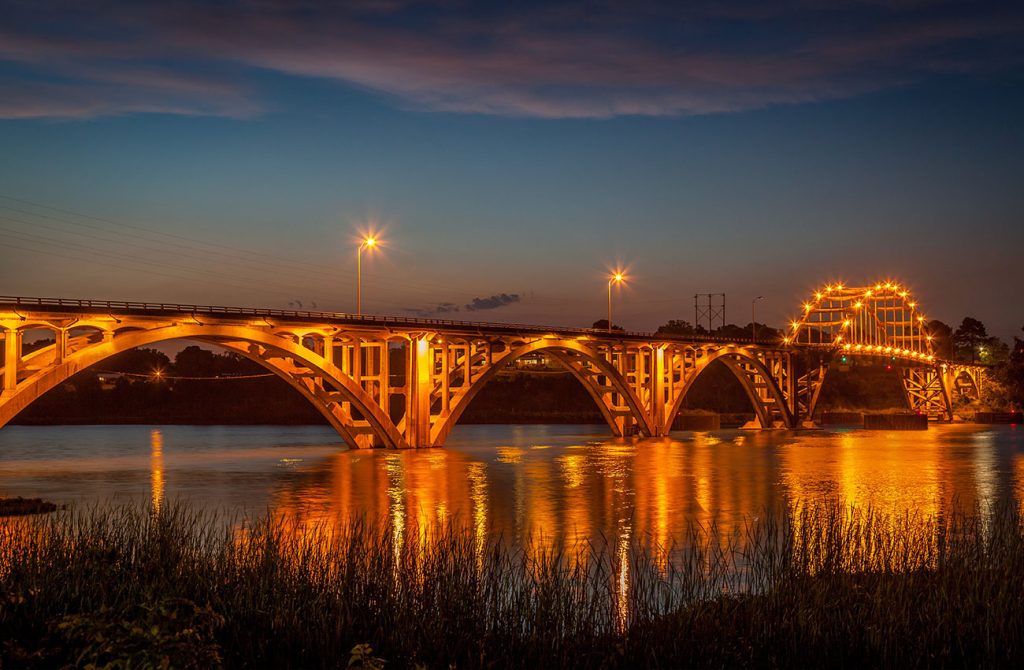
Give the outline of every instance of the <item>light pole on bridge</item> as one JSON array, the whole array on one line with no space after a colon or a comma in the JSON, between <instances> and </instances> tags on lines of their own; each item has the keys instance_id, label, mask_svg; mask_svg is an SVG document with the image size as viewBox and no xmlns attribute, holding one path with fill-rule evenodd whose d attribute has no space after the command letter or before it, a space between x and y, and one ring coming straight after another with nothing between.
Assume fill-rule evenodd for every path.
<instances>
[{"instance_id":1,"label":"light pole on bridge","mask_svg":"<svg viewBox=\"0 0 1024 670\"><path fill-rule=\"evenodd\" d=\"M359 245L357 251L357 316L362 317L361 304L361 254L364 248L372 249L376 246L377 240L371 236L364 239Z\"/></svg>"},{"instance_id":2,"label":"light pole on bridge","mask_svg":"<svg viewBox=\"0 0 1024 670\"><path fill-rule=\"evenodd\" d=\"M752 330L752 340L756 341L757 327L756 322L755 311L755 307L757 302L764 299L764 296L757 296L752 300L751 305L751 310L752 320L751 324Z\"/></svg>"},{"instance_id":3,"label":"light pole on bridge","mask_svg":"<svg viewBox=\"0 0 1024 670\"><path fill-rule=\"evenodd\" d=\"M607 295L608 303L607 330L610 334L612 331L612 285L622 283L625 279L625 275L621 272L616 272L609 278Z\"/></svg>"}]
</instances>

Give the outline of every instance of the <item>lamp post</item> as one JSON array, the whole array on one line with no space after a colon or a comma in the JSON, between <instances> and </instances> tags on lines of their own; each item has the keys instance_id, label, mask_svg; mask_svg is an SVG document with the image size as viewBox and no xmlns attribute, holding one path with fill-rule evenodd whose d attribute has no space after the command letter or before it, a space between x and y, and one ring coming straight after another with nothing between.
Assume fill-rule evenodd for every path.
<instances>
[{"instance_id":1,"label":"lamp post","mask_svg":"<svg viewBox=\"0 0 1024 670\"><path fill-rule=\"evenodd\" d=\"M758 296L752 300L751 305L751 310L752 320L751 324L752 330L752 340L756 341L756 336L757 330L755 314L755 307L757 302L764 299L764 296Z\"/></svg>"},{"instance_id":2,"label":"lamp post","mask_svg":"<svg viewBox=\"0 0 1024 670\"><path fill-rule=\"evenodd\" d=\"M610 334L612 330L612 285L615 284L621 283L625 278L624 274L620 272L616 272L609 278L607 295L608 301L608 306L607 329Z\"/></svg>"},{"instance_id":3,"label":"lamp post","mask_svg":"<svg viewBox=\"0 0 1024 670\"><path fill-rule=\"evenodd\" d=\"M364 248L373 248L376 246L377 242L375 238L371 236L363 240L358 247L357 252L357 316L362 317L361 302L361 254Z\"/></svg>"}]
</instances>

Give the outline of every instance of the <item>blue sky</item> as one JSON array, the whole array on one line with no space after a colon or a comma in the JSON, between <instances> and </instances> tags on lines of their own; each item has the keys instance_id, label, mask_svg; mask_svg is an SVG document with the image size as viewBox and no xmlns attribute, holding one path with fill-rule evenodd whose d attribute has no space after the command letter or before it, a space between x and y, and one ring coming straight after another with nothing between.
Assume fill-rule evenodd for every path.
<instances>
[{"instance_id":1,"label":"blue sky","mask_svg":"<svg viewBox=\"0 0 1024 670\"><path fill-rule=\"evenodd\" d=\"M616 300L616 320L633 329L653 328L671 318L692 319L694 292L726 292L732 321L748 323L751 298L764 294L758 315L780 325L815 286L837 278L851 284L893 277L908 284L933 317L951 321L974 315L1006 338L1023 326L1024 160L1024 18L1012 4L950 2L849 2L693 3L684 10L654 3L521 5L510 11L497 4L368 2L328 10L314 3L171 2L155 10L113 1L85 10L76 4L4 2L13 20L0 27L0 234L0 285L4 294L70 296L353 309L355 243L360 229L379 228L386 245L364 263L365 311L409 314L459 308L458 318L584 325L604 316L605 270L622 263L632 279ZM499 308L467 312L475 297L520 296Z\"/></svg>"}]
</instances>

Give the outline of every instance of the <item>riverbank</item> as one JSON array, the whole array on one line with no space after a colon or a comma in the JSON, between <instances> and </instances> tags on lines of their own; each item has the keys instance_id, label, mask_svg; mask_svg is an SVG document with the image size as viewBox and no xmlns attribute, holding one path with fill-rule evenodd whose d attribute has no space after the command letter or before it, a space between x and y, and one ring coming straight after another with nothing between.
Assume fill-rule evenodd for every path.
<instances>
[{"instance_id":1,"label":"riverbank","mask_svg":"<svg viewBox=\"0 0 1024 670\"><path fill-rule=\"evenodd\" d=\"M825 505L784 519L768 516L725 538L713 527L691 526L684 542L667 555L634 539L622 546L553 548L507 545L487 540L457 524L401 529L354 520L337 528L321 524L297 532L280 522L259 522L239 532L179 506L157 513L131 508L31 518L20 524L0 526L0 564L5 572L0 600L0 636L5 667L28 668L123 661L130 667L167 664L177 667L346 667L356 648L357 667L372 667L378 657L390 667L588 667L889 666L1013 666L1024 660L1024 529L1016 513L957 515L925 520Z\"/></svg>"},{"instance_id":2,"label":"riverbank","mask_svg":"<svg viewBox=\"0 0 1024 670\"><path fill-rule=\"evenodd\" d=\"M7 497L0 497L0 518L5 517L49 513L57 510L58 506L51 502L45 501L39 498Z\"/></svg>"}]
</instances>

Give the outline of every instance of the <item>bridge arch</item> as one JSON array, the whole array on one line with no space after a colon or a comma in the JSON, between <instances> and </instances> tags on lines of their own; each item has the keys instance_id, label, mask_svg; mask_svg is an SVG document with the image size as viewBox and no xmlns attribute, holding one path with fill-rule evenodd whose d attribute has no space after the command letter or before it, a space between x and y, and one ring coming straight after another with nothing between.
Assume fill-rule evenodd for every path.
<instances>
[{"instance_id":1,"label":"bridge arch","mask_svg":"<svg viewBox=\"0 0 1024 670\"><path fill-rule=\"evenodd\" d=\"M625 403L629 416L634 420L640 431L649 436L655 435L656 431L636 394L623 377L609 361L595 354L594 350L573 339L552 339L542 338L517 346L508 346L502 354L468 386L457 391L451 401L451 408L447 415L439 417L431 429L431 442L437 446L441 446L470 403L488 382L492 380L500 370L516 360L531 353L544 352L573 375L583 386L594 401L614 434L622 436L622 427L618 417L625 416L610 404L607 390L602 389L597 382L597 377L604 376L611 392L618 395ZM594 371L585 366L592 366Z\"/></svg>"},{"instance_id":2,"label":"bridge arch","mask_svg":"<svg viewBox=\"0 0 1024 670\"><path fill-rule=\"evenodd\" d=\"M197 323L163 326L145 330L130 330L105 341L89 344L48 365L40 365L17 384L0 408L0 426L4 425L22 410L45 393L74 375L114 355L132 349L174 339L192 340L223 346L256 362L284 379L316 407L351 446L358 446L356 440L357 428L351 416L341 411L338 400L347 402L364 417L373 433L384 446L396 448L407 446L404 439L387 415L361 386L325 358L294 340L260 328L234 325L205 325ZM47 351L53 356L55 344L32 353L31 360L46 360ZM286 365L288 358L293 362L291 367ZM321 380L319 386L313 378Z\"/></svg>"},{"instance_id":3,"label":"bridge arch","mask_svg":"<svg viewBox=\"0 0 1024 670\"><path fill-rule=\"evenodd\" d=\"M953 370L952 379L952 389L961 394L976 400L980 399L981 393L980 375L972 368L965 366Z\"/></svg>"},{"instance_id":4,"label":"bridge arch","mask_svg":"<svg viewBox=\"0 0 1024 670\"><path fill-rule=\"evenodd\" d=\"M725 347L710 351L706 350L704 355L686 379L680 391L673 400L666 415L667 428L671 428L671 423L680 410L684 401L696 380L705 372L712 363L719 361L730 371L739 382L747 395L755 411L756 416L762 427L769 428L773 426L773 419L768 407L773 406L779 414L786 428L794 428L796 421L792 411L786 401L786 396L776 382L775 378L762 362L744 350L730 347ZM767 401L759 393L756 378L760 378L768 396Z\"/></svg>"}]
</instances>

